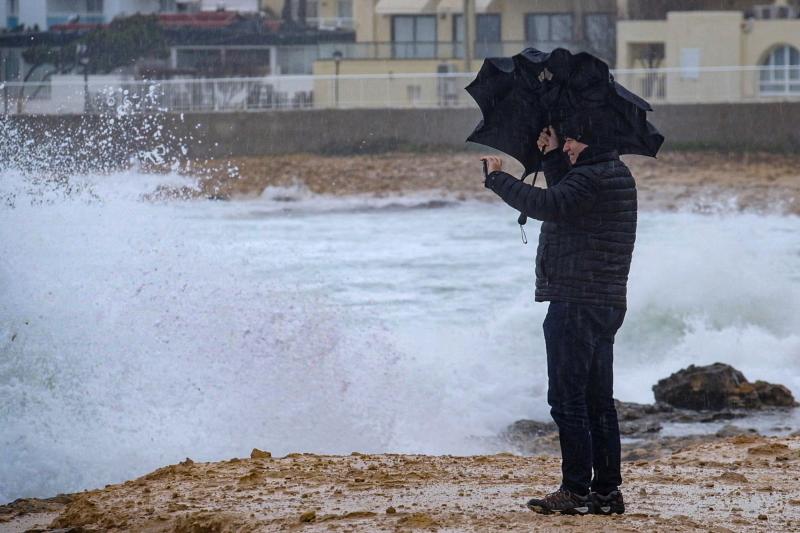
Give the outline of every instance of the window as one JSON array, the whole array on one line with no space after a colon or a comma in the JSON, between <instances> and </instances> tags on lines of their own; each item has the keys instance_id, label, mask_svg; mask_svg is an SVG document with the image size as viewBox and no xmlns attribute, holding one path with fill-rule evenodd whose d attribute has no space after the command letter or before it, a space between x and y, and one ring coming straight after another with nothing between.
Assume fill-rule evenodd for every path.
<instances>
[{"instance_id":1,"label":"window","mask_svg":"<svg viewBox=\"0 0 800 533\"><path fill-rule=\"evenodd\" d=\"M800 93L800 51L795 47L788 45L782 45L773 49L762 64L760 75L759 89L762 94L773 95L790 93L795 94Z\"/></svg>"},{"instance_id":2,"label":"window","mask_svg":"<svg viewBox=\"0 0 800 533\"><path fill-rule=\"evenodd\" d=\"M486 57L502 55L502 49L500 49L501 33L501 19L499 14L480 14L476 16L476 32L475 55L478 57Z\"/></svg>"},{"instance_id":3,"label":"window","mask_svg":"<svg viewBox=\"0 0 800 533\"><path fill-rule=\"evenodd\" d=\"M392 55L396 58L436 58L436 17L425 15L416 16L398 15L392 17Z\"/></svg>"},{"instance_id":4,"label":"window","mask_svg":"<svg viewBox=\"0 0 800 533\"><path fill-rule=\"evenodd\" d=\"M616 44L615 23L615 19L614 15L606 13L594 13L585 15L584 20L584 32L587 45L590 50L604 59L611 62L615 61L615 48Z\"/></svg>"},{"instance_id":5,"label":"window","mask_svg":"<svg viewBox=\"0 0 800 533\"><path fill-rule=\"evenodd\" d=\"M103 13L103 0L86 0L87 10L88 13Z\"/></svg>"},{"instance_id":6,"label":"window","mask_svg":"<svg viewBox=\"0 0 800 533\"><path fill-rule=\"evenodd\" d=\"M474 52L477 57L486 57L502 55L501 40L501 18L499 14L477 14L475 28L475 47ZM463 57L464 49L463 45L464 41L464 32L463 15L456 13L453 17L453 43L456 57Z\"/></svg>"},{"instance_id":7,"label":"window","mask_svg":"<svg viewBox=\"0 0 800 533\"><path fill-rule=\"evenodd\" d=\"M699 78L700 73L701 51L699 48L680 48L680 75L682 79L691 79L695 80Z\"/></svg>"},{"instance_id":8,"label":"window","mask_svg":"<svg viewBox=\"0 0 800 533\"><path fill-rule=\"evenodd\" d=\"M574 23L572 14L529 14L526 15L525 24L525 31L526 39L529 43L538 44L543 47L548 47L553 48L561 44L569 42L573 40L573 29Z\"/></svg>"},{"instance_id":9,"label":"window","mask_svg":"<svg viewBox=\"0 0 800 533\"><path fill-rule=\"evenodd\" d=\"M465 30L463 22L463 14L454 14L452 18L452 44L454 57L460 58L464 58L464 32Z\"/></svg>"},{"instance_id":10,"label":"window","mask_svg":"<svg viewBox=\"0 0 800 533\"><path fill-rule=\"evenodd\" d=\"M19 4L18 0L6 0L7 4L7 11L5 23L8 29L15 29L19 24L18 9L19 11Z\"/></svg>"},{"instance_id":11,"label":"window","mask_svg":"<svg viewBox=\"0 0 800 533\"><path fill-rule=\"evenodd\" d=\"M188 0L176 0L176 4L175 8L176 12L181 13L189 13L196 12L200 10L200 3Z\"/></svg>"},{"instance_id":12,"label":"window","mask_svg":"<svg viewBox=\"0 0 800 533\"><path fill-rule=\"evenodd\" d=\"M319 2L316 0L307 0L306 5L306 19L317 19L319 15Z\"/></svg>"},{"instance_id":13,"label":"window","mask_svg":"<svg viewBox=\"0 0 800 533\"><path fill-rule=\"evenodd\" d=\"M352 0L339 0L337 6L337 15L339 18L352 19Z\"/></svg>"},{"instance_id":14,"label":"window","mask_svg":"<svg viewBox=\"0 0 800 533\"><path fill-rule=\"evenodd\" d=\"M421 85L407 85L406 88L407 97L407 101L412 104L415 104L421 101Z\"/></svg>"}]
</instances>

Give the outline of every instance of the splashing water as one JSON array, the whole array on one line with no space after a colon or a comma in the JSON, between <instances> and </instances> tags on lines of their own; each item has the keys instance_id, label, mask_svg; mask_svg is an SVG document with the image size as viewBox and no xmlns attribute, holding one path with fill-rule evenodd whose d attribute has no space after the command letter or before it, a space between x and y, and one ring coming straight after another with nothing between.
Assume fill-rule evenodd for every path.
<instances>
[{"instance_id":1,"label":"splashing water","mask_svg":"<svg viewBox=\"0 0 800 533\"><path fill-rule=\"evenodd\" d=\"M75 194L78 182L85 184L80 176L106 174L132 168L144 171L156 171L190 175L194 178L183 183L197 189L197 179L214 170L223 170L229 178L238 178L238 169L230 163L217 163L225 168L217 169L206 160L197 161L189 157L190 147L202 142L185 122L183 115L167 115L159 108L155 85L150 85L148 91L140 95L123 88L108 88L102 91L100 101L106 104L96 109L97 113L67 118L57 117L7 117L0 127L0 171L9 171L21 174L33 186L24 189L26 200L40 201L34 192L48 197L59 192L68 195ZM19 193L5 188L0 191L2 202L10 206L14 204L14 194Z\"/></svg>"},{"instance_id":2,"label":"splashing water","mask_svg":"<svg viewBox=\"0 0 800 533\"><path fill-rule=\"evenodd\" d=\"M127 479L180 459L211 460L246 455L253 446L273 451L474 453L498 450L493 437L516 418L547 419L545 363L541 325L547 306L532 303L532 247L522 247L507 209L496 204L431 202L432 198L380 199L328 199L282 191L252 202L142 201L164 185L194 187L197 180L183 173L147 174L141 168L150 152L141 147L127 150L127 167L72 153L61 156L61 141L54 135L49 145L35 144L2 161L0 193L6 201L0 212L0 452L0 501L79 490ZM783 383L800 394L800 221L794 217L733 214L643 213L632 271L629 312L616 347L617 396L624 400L651 401L650 385L688 363L729 362L750 378ZM180 160L181 149L163 148L165 161ZM2 132L2 139L27 138L20 129ZM114 113L107 134L130 115ZM87 125L96 146L111 146Z\"/></svg>"}]
</instances>

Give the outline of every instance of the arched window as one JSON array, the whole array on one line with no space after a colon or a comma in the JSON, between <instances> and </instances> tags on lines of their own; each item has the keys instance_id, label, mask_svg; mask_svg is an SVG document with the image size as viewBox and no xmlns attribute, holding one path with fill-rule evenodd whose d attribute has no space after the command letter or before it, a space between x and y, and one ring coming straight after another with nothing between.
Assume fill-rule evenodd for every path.
<instances>
[{"instance_id":1,"label":"arched window","mask_svg":"<svg viewBox=\"0 0 800 533\"><path fill-rule=\"evenodd\" d=\"M788 45L781 45L773 49L762 64L759 87L760 93L765 95L800 94L800 51L795 47Z\"/></svg>"}]
</instances>

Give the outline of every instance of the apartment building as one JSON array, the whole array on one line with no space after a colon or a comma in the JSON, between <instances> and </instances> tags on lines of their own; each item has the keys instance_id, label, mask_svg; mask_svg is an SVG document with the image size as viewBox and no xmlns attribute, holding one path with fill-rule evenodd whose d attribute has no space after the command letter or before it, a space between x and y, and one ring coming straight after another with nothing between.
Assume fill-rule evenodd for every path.
<instances>
[{"instance_id":1,"label":"apartment building","mask_svg":"<svg viewBox=\"0 0 800 533\"><path fill-rule=\"evenodd\" d=\"M719 102L742 101L771 97L800 98L800 7L797 2L780 1L767 4L760 2L739 2L738 9L724 10L680 10L655 13L636 19L619 20L617 26L617 67L623 69L664 68L663 72L649 73L637 71L617 74L628 86L652 100Z\"/></svg>"},{"instance_id":2,"label":"apartment building","mask_svg":"<svg viewBox=\"0 0 800 533\"><path fill-rule=\"evenodd\" d=\"M467 73L476 71L485 57L514 55L530 45L547 51L562 46L574 51L587 50L613 64L615 60L617 5L616 0L471 0L471 24L465 28L464 0L353 0L354 28L357 42L339 47L328 57L320 57L314 64L314 74L334 76L425 73ZM328 105L340 95L358 94L359 105L382 105L387 99L396 102L408 99L408 105L441 101L457 105L463 96L459 83L432 79L406 83L396 83L391 90L379 88L345 87L346 81L336 82L341 90L331 90L327 80L320 80L315 89L315 104ZM347 105L343 98L339 102Z\"/></svg>"},{"instance_id":3,"label":"apartment building","mask_svg":"<svg viewBox=\"0 0 800 533\"><path fill-rule=\"evenodd\" d=\"M305 0L304 24L324 30L333 29L339 29L352 30L355 26L353 7L354 0ZM262 0L262 8L267 11L277 16L282 16L288 0ZM300 0L290 0L288 5L291 18L296 21L300 22Z\"/></svg>"},{"instance_id":4,"label":"apartment building","mask_svg":"<svg viewBox=\"0 0 800 533\"><path fill-rule=\"evenodd\" d=\"M425 71L434 71L439 61L463 59L468 51L477 59L490 56L510 55L529 45L547 49L559 46L591 50L613 63L615 41L614 30L617 8L615 0L472 0L475 12L470 28L472 37L469 51L464 42L465 29L463 12L465 0L348 0L347 5L352 2L353 24L356 34L356 44L343 52L345 60L340 66L348 72L361 71L365 66L351 60L389 60L395 69L400 65L393 60L418 60L417 66ZM316 0L317 9L329 9L338 2L333 0Z\"/></svg>"},{"instance_id":5,"label":"apartment building","mask_svg":"<svg viewBox=\"0 0 800 533\"><path fill-rule=\"evenodd\" d=\"M110 22L114 17L142 13L174 13L223 9L244 12L260 10L260 0L0 0L0 19L6 29L13 29L20 25L31 28L48 29L54 25L72 22L99 24Z\"/></svg>"}]
</instances>

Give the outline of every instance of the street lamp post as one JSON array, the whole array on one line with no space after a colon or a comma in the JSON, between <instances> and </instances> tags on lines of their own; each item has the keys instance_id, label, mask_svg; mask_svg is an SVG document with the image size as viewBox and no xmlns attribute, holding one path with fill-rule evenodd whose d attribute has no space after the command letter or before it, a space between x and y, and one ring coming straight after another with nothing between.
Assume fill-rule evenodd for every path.
<instances>
[{"instance_id":1,"label":"street lamp post","mask_svg":"<svg viewBox=\"0 0 800 533\"><path fill-rule=\"evenodd\" d=\"M88 73L89 59L88 48L86 44L81 43L76 46L76 51L78 58L78 62L83 66L84 86L84 114L88 114L91 108L88 81Z\"/></svg>"},{"instance_id":2,"label":"street lamp post","mask_svg":"<svg viewBox=\"0 0 800 533\"><path fill-rule=\"evenodd\" d=\"M335 85L334 89L335 95L335 107L338 108L339 106L339 83L340 63L343 57L343 53L337 49L332 54L335 64Z\"/></svg>"},{"instance_id":3,"label":"street lamp post","mask_svg":"<svg viewBox=\"0 0 800 533\"><path fill-rule=\"evenodd\" d=\"M9 103L7 81L6 77L7 69L7 62L6 55L5 51L0 51L0 80L2 87L3 92L4 112L4 116L8 116L8 105Z\"/></svg>"}]
</instances>

